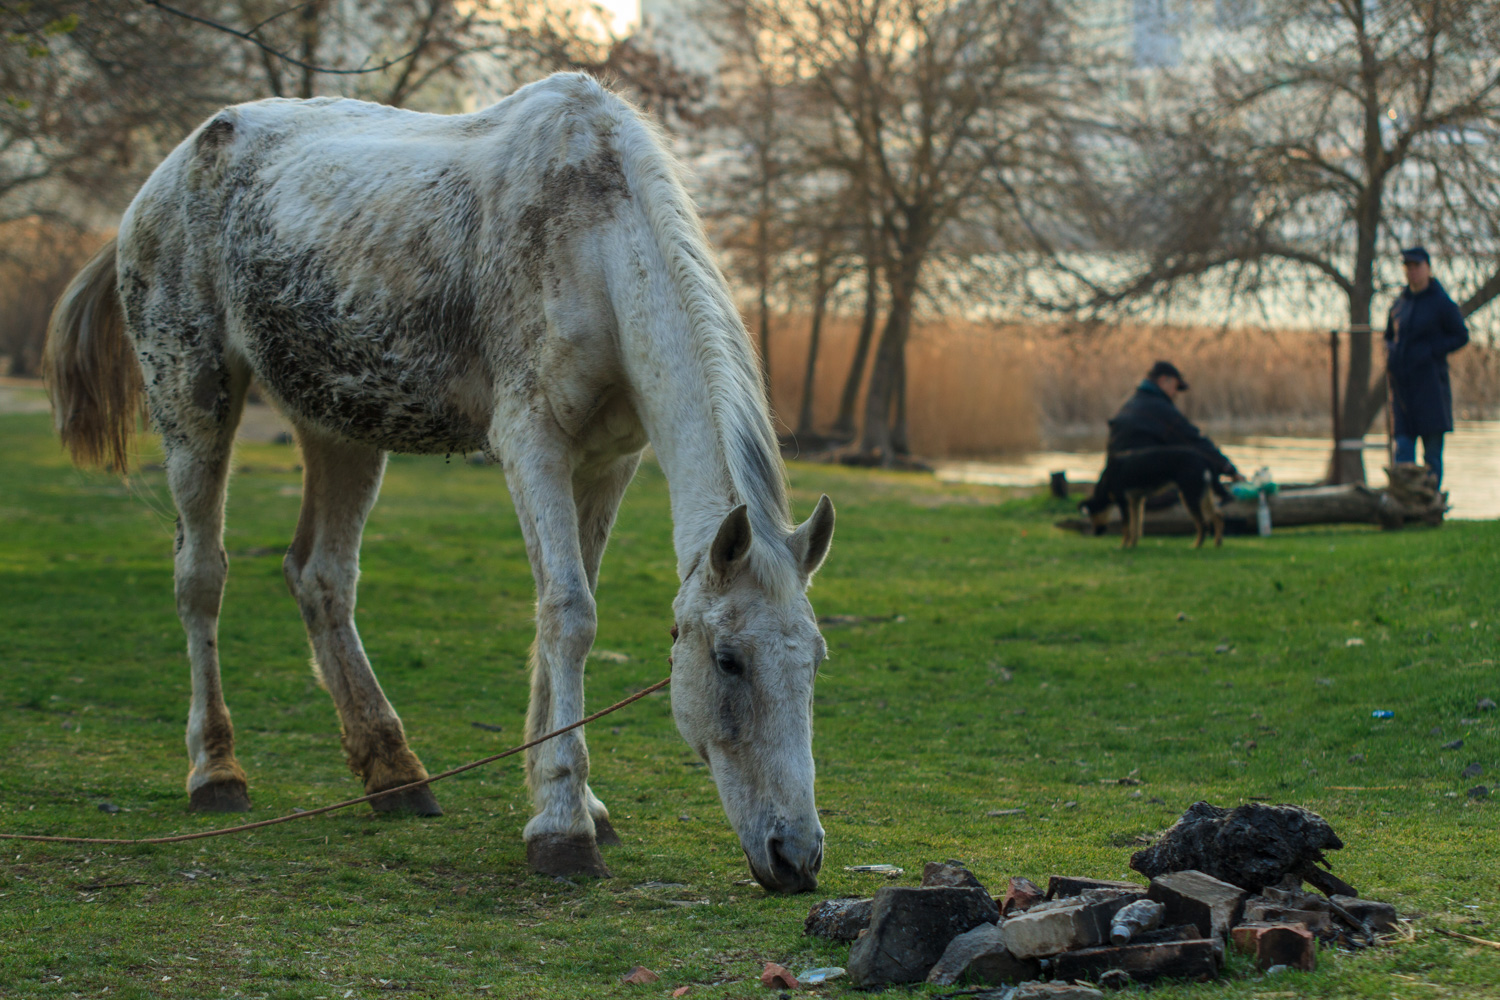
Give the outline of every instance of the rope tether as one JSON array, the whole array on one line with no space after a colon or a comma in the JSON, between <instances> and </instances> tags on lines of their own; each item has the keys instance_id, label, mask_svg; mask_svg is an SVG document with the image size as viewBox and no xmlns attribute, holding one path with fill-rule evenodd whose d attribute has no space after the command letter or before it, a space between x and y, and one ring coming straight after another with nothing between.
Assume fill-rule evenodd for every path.
<instances>
[{"instance_id":1,"label":"rope tether","mask_svg":"<svg viewBox=\"0 0 1500 1000\"><path fill-rule=\"evenodd\" d=\"M331 812L381 797L421 787L494 762L536 746L571 730L583 726L630 704L667 686L672 679L667 677L609 707L533 740L501 752L410 783L322 807L237 826L174 836L132 839L70 837L0 833L0 839L39 842L110 845L138 845L175 843L238 833Z\"/></svg>"}]
</instances>

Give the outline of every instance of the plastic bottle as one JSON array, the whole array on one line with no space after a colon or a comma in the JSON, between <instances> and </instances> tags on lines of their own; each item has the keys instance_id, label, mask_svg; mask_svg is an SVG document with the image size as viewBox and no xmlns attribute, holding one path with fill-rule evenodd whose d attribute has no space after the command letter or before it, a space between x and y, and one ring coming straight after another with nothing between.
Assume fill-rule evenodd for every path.
<instances>
[{"instance_id":1,"label":"plastic bottle","mask_svg":"<svg viewBox=\"0 0 1500 1000\"><path fill-rule=\"evenodd\" d=\"M1160 924L1165 914L1165 908L1162 903L1142 899L1128 905L1117 912L1113 918L1110 935L1111 943L1116 946L1127 944L1134 935L1156 929Z\"/></svg>"},{"instance_id":2,"label":"plastic bottle","mask_svg":"<svg viewBox=\"0 0 1500 1000\"><path fill-rule=\"evenodd\" d=\"M1257 513L1257 528L1259 536L1264 537L1271 535L1272 529L1271 514L1267 496L1265 492L1260 492L1258 496Z\"/></svg>"}]
</instances>

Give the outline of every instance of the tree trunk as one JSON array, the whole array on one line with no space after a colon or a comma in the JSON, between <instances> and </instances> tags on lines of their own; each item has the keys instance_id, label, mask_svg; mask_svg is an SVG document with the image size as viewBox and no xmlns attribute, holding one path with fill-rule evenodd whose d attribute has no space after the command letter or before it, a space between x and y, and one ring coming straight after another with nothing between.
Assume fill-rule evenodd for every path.
<instances>
[{"instance_id":1,"label":"tree trunk","mask_svg":"<svg viewBox=\"0 0 1500 1000\"><path fill-rule=\"evenodd\" d=\"M315 95L315 72L311 67L317 64L317 57L320 41L320 19L323 5L321 0L309 0L302 9L299 15L300 59L303 64L299 92L300 97L307 100Z\"/></svg>"},{"instance_id":2,"label":"tree trunk","mask_svg":"<svg viewBox=\"0 0 1500 1000\"><path fill-rule=\"evenodd\" d=\"M892 417L902 371L914 300L915 284L902 274L893 281L891 306L877 350L866 399L864 424L860 445L860 451L887 464L893 456Z\"/></svg>"},{"instance_id":3,"label":"tree trunk","mask_svg":"<svg viewBox=\"0 0 1500 1000\"><path fill-rule=\"evenodd\" d=\"M1407 507L1384 491L1371 489L1361 484L1344 485L1286 490L1268 498L1273 532L1280 527L1343 523L1373 523L1389 529L1401 527L1405 521L1423 516L1427 511ZM1147 536L1194 534L1196 526L1180 502L1171 507L1146 513L1143 533ZM1235 500L1218 506L1231 534L1255 532L1258 501ZM1055 523L1060 527L1091 533L1093 527L1085 518L1071 517ZM1113 506L1106 530L1117 535L1122 525Z\"/></svg>"},{"instance_id":4,"label":"tree trunk","mask_svg":"<svg viewBox=\"0 0 1500 1000\"><path fill-rule=\"evenodd\" d=\"M762 79L759 148L757 152L759 169L756 243L760 348L764 389L768 402L772 399L772 381L768 300L770 278L771 154L770 145L773 138L772 105L769 81Z\"/></svg>"},{"instance_id":5,"label":"tree trunk","mask_svg":"<svg viewBox=\"0 0 1500 1000\"><path fill-rule=\"evenodd\" d=\"M757 224L757 272L758 294L758 335L760 347L763 380L767 399L771 399L771 364L768 297L769 273L768 220L766 211L763 206Z\"/></svg>"},{"instance_id":6,"label":"tree trunk","mask_svg":"<svg viewBox=\"0 0 1500 1000\"><path fill-rule=\"evenodd\" d=\"M1373 355L1370 325L1374 287L1375 261L1381 222L1386 155L1382 137L1383 110L1376 89L1371 83L1371 50L1363 46L1361 80L1364 85L1363 160L1365 183L1354 209L1356 245L1349 304L1350 329L1349 364L1340 419L1340 435L1346 442L1361 439L1384 404L1384 383L1372 384ZM1362 449L1344 448L1340 441L1329 463L1334 482L1364 484L1366 480ZM1362 21L1363 7L1354 15Z\"/></svg>"},{"instance_id":7,"label":"tree trunk","mask_svg":"<svg viewBox=\"0 0 1500 1000\"><path fill-rule=\"evenodd\" d=\"M832 287L828 279L828 255L826 245L821 248L816 267L814 302L809 334L809 340L796 433L800 436L813 434L813 409L816 366L820 343L821 327L825 316L827 300Z\"/></svg>"},{"instance_id":8,"label":"tree trunk","mask_svg":"<svg viewBox=\"0 0 1500 1000\"><path fill-rule=\"evenodd\" d=\"M891 432L891 450L898 455L911 455L907 414L907 389L908 383L906 358L904 350L898 362L893 424Z\"/></svg>"},{"instance_id":9,"label":"tree trunk","mask_svg":"<svg viewBox=\"0 0 1500 1000\"><path fill-rule=\"evenodd\" d=\"M879 266L873 250L867 248L865 269L866 279L864 311L854 356L843 386L838 415L832 430L832 435L851 441L855 435L854 414L857 402L858 391L863 379L877 319Z\"/></svg>"}]
</instances>

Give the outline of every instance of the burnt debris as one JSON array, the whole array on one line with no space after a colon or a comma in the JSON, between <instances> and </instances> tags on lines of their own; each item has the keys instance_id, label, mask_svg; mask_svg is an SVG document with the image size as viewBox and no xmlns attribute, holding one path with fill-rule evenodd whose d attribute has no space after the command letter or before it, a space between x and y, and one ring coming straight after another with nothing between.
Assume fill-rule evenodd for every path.
<instances>
[{"instance_id":1,"label":"burnt debris","mask_svg":"<svg viewBox=\"0 0 1500 1000\"><path fill-rule=\"evenodd\" d=\"M847 970L856 987L867 989L897 982L969 986L951 998L1100 996L1092 987L1118 988L1165 979L1204 981L1221 975L1229 948L1248 956L1259 970L1316 968L1319 948L1369 946L1398 930L1398 915L1390 904L1367 900L1326 870L1326 852L1344 845L1322 817L1296 806L1248 805L1230 811L1199 801L1151 847L1135 854L1130 867L1150 876L1150 885L1075 876L1051 876L1046 894L1034 883L1018 875L1005 880L1005 894L995 897L961 861L926 864L921 886L886 886L871 899L826 900L813 906L805 925L806 934L852 943ZM1320 895L1303 889L1304 879L1323 891Z\"/></svg>"},{"instance_id":2,"label":"burnt debris","mask_svg":"<svg viewBox=\"0 0 1500 1000\"><path fill-rule=\"evenodd\" d=\"M1133 854L1129 867L1150 878L1173 872L1196 870L1251 892L1279 884L1288 875L1298 876L1326 891L1355 895L1346 884L1330 879L1324 870L1331 867L1324 853L1345 846L1330 825L1317 814L1298 806L1251 803L1229 810L1201 801L1193 804L1155 844Z\"/></svg>"}]
</instances>

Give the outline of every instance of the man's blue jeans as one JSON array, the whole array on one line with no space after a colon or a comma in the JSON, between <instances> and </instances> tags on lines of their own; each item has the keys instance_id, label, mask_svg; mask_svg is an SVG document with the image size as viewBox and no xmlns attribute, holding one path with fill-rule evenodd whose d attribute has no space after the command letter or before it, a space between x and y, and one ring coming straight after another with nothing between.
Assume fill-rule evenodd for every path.
<instances>
[{"instance_id":1,"label":"man's blue jeans","mask_svg":"<svg viewBox=\"0 0 1500 1000\"><path fill-rule=\"evenodd\" d=\"M1441 486L1443 471L1443 463L1442 459L1444 434L1440 432L1421 436L1425 464L1430 468ZM1399 463L1416 463L1416 436L1396 435L1394 439L1395 443L1395 460Z\"/></svg>"}]
</instances>

